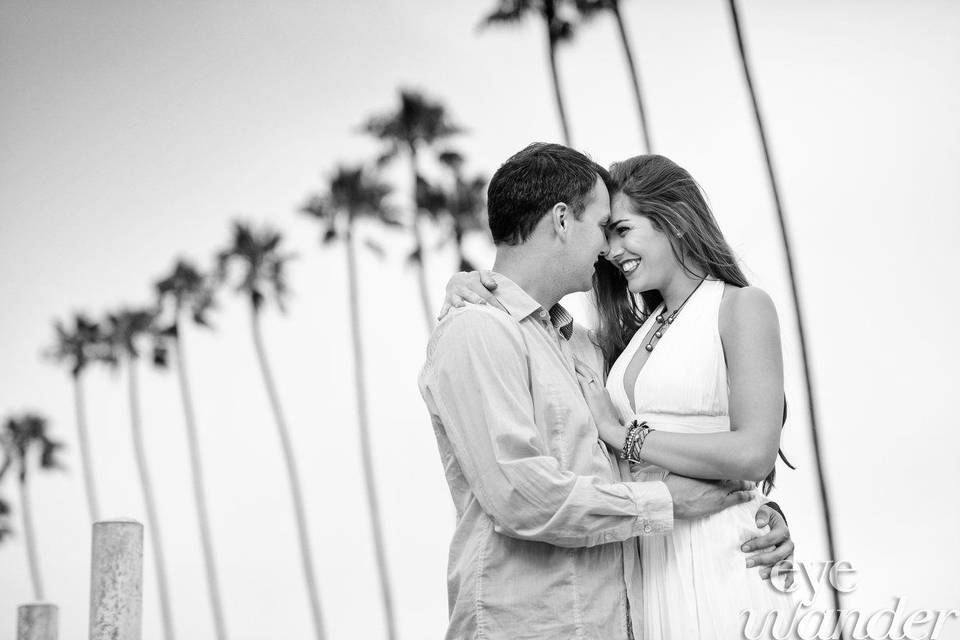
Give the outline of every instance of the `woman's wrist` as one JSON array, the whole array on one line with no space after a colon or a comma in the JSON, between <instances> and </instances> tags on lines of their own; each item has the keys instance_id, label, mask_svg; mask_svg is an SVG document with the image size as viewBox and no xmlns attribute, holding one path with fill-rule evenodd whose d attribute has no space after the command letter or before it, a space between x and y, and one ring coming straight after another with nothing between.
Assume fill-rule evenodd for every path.
<instances>
[{"instance_id":1,"label":"woman's wrist","mask_svg":"<svg viewBox=\"0 0 960 640\"><path fill-rule=\"evenodd\" d=\"M641 454L645 441L648 435L655 430L649 426L646 421L641 421L634 419L624 429L625 433L624 440L620 452L620 458L623 460L638 463L643 462Z\"/></svg>"}]
</instances>

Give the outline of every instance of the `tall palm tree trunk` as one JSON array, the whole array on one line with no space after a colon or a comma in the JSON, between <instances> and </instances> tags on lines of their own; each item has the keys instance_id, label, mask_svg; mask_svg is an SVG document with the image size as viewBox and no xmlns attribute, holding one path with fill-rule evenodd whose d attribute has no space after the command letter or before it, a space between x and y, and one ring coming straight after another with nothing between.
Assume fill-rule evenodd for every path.
<instances>
[{"instance_id":1,"label":"tall palm tree trunk","mask_svg":"<svg viewBox=\"0 0 960 640\"><path fill-rule=\"evenodd\" d=\"M177 371L188 439L188 448L191 467L192 483L198 520L207 581L208 591L214 622L216 637L220 640L226 640L227 634L223 613L209 521L198 436L182 340L178 326L177 337L173 339Z\"/></svg>"},{"instance_id":2,"label":"tall palm tree trunk","mask_svg":"<svg viewBox=\"0 0 960 640\"><path fill-rule=\"evenodd\" d=\"M816 405L803 319L802 306L786 220L780 196L772 158L756 91L752 79L749 62L738 13L736 0L729 0L729 5L746 83L751 99L756 122L766 164L770 186L776 210L791 288L799 339L808 405L809 418L818 481L823 511L829 558L835 561L838 557L836 547L833 522L825 475L819 435ZM840 605L839 591L831 585L834 605L839 617Z\"/></svg>"},{"instance_id":3,"label":"tall palm tree trunk","mask_svg":"<svg viewBox=\"0 0 960 640\"><path fill-rule=\"evenodd\" d=\"M81 466L84 479L85 490L89 515L92 523L100 520L100 513L90 451L83 391L79 373L73 376L73 385L75 405L75 410Z\"/></svg>"},{"instance_id":4,"label":"tall palm tree trunk","mask_svg":"<svg viewBox=\"0 0 960 640\"><path fill-rule=\"evenodd\" d=\"M550 31L550 22L547 20L548 42L548 57L555 99L563 136L565 146L572 146L571 137L565 108L557 65L556 54L556 43Z\"/></svg>"},{"instance_id":5,"label":"tall palm tree trunk","mask_svg":"<svg viewBox=\"0 0 960 640\"><path fill-rule=\"evenodd\" d=\"M303 570L316 639L322 640L326 637L320 604L319 595L310 545L303 497L293 448L263 344L259 312L256 307L251 306L252 331L254 344L264 383L273 414L285 462L294 510Z\"/></svg>"},{"instance_id":6,"label":"tall palm tree trunk","mask_svg":"<svg viewBox=\"0 0 960 640\"><path fill-rule=\"evenodd\" d=\"M647 122L644 101L642 95L639 71L634 58L624 22L619 6L619 0L612 0L611 7L620 35L624 51L630 71L630 76L637 106L641 129L647 154L653 153L653 147L649 129Z\"/></svg>"},{"instance_id":7,"label":"tall palm tree trunk","mask_svg":"<svg viewBox=\"0 0 960 640\"><path fill-rule=\"evenodd\" d=\"M366 492L372 527L376 560L380 579L381 593L389 640L397 640L396 622L383 534L378 496L376 486L367 408L366 383L359 303L359 291L353 223L351 219L346 235L347 270L349 283L349 303L351 320L357 409L361 452Z\"/></svg>"},{"instance_id":8,"label":"tall palm tree trunk","mask_svg":"<svg viewBox=\"0 0 960 640\"><path fill-rule=\"evenodd\" d=\"M19 482L20 505L22 516L22 522L28 562L35 600L42 601L46 598L39 564L39 556L37 552L36 536L30 499L26 481L21 470L21 478ZM25 461L21 461L21 465L25 465Z\"/></svg>"},{"instance_id":9,"label":"tall palm tree trunk","mask_svg":"<svg viewBox=\"0 0 960 640\"><path fill-rule=\"evenodd\" d=\"M426 256L425 247L420 226L420 209L417 197L419 178L418 156L415 145L410 145L409 149L411 166L413 177L413 208L414 212L412 226L415 245L415 267L417 274L419 292L428 334L432 332L436 323L430 298L425 264Z\"/></svg>"},{"instance_id":10,"label":"tall palm tree trunk","mask_svg":"<svg viewBox=\"0 0 960 640\"><path fill-rule=\"evenodd\" d=\"M173 628L165 559L152 483L149 473L145 451L139 402L137 367L137 361L133 358L128 357L128 397L134 453L145 504L147 524L154 556L164 636L165 640L173 640L175 636Z\"/></svg>"}]
</instances>

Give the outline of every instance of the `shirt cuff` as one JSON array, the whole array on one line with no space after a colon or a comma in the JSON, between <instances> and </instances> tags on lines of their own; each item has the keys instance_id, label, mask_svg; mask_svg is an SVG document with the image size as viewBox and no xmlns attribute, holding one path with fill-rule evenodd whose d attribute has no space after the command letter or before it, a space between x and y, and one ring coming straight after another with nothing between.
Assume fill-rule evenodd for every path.
<instances>
[{"instance_id":1,"label":"shirt cuff","mask_svg":"<svg viewBox=\"0 0 960 640\"><path fill-rule=\"evenodd\" d=\"M635 525L634 536L640 536L664 534L672 531L674 525L673 506L672 498L666 484L660 481L629 482L638 510L638 515Z\"/></svg>"}]
</instances>

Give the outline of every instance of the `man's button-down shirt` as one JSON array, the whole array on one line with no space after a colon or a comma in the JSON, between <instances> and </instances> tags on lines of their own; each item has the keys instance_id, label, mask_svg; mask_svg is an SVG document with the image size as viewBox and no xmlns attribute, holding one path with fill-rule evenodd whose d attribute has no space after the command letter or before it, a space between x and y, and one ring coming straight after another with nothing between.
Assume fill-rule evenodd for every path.
<instances>
[{"instance_id":1,"label":"man's button-down shirt","mask_svg":"<svg viewBox=\"0 0 960 640\"><path fill-rule=\"evenodd\" d=\"M447 638L533 639L560 638L627 639L628 601L633 603L632 632L640 639L640 581L635 536L662 533L672 528L673 505L665 485L659 482L621 482L630 472L598 439L598 431L581 393L574 368L574 357L602 371L600 350L559 304L547 311L509 279L498 274L497 305L476 305L452 311L433 332L419 385L432 418L442 462L457 512L457 524L449 555L448 584L450 623Z\"/></svg>"}]
</instances>

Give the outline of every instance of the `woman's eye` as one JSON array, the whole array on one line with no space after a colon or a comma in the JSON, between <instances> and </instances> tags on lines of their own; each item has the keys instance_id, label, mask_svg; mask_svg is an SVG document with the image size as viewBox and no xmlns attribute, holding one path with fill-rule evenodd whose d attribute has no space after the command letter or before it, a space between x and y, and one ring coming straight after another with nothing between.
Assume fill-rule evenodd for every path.
<instances>
[{"instance_id":1,"label":"woman's eye","mask_svg":"<svg viewBox=\"0 0 960 640\"><path fill-rule=\"evenodd\" d=\"M618 235L622 237L628 230L628 228L624 226L617 226L614 230Z\"/></svg>"}]
</instances>

